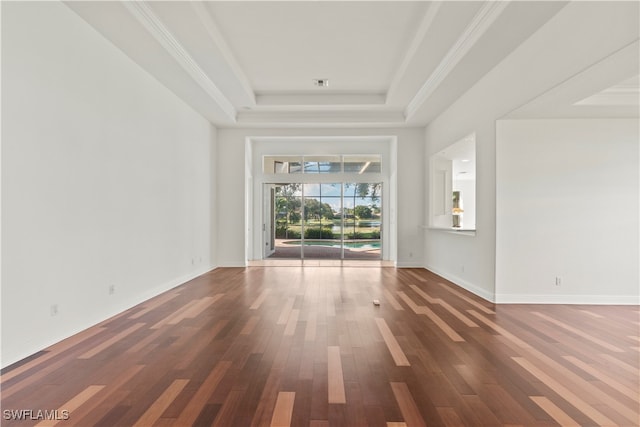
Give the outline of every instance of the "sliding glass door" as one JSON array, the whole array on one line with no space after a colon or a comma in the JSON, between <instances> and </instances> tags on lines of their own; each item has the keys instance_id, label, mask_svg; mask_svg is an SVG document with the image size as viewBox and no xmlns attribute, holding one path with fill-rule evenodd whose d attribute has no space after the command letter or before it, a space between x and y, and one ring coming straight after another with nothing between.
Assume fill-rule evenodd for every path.
<instances>
[{"instance_id":1,"label":"sliding glass door","mask_svg":"<svg viewBox=\"0 0 640 427\"><path fill-rule=\"evenodd\" d=\"M265 257L273 258L318 259L381 259L381 183L287 183L285 184L265 184L264 196L272 199L263 206L272 206L273 210L267 214L269 226L265 228L265 246L272 246L271 250L265 253Z\"/></svg>"}]
</instances>

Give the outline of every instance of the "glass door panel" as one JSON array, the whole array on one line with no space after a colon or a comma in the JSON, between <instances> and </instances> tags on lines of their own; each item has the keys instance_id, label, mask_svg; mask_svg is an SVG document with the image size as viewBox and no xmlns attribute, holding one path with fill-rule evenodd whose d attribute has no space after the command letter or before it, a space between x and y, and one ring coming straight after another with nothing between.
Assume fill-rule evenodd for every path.
<instances>
[{"instance_id":1,"label":"glass door panel","mask_svg":"<svg viewBox=\"0 0 640 427\"><path fill-rule=\"evenodd\" d=\"M324 184L316 183L304 184L303 191L304 203L303 242L303 257L318 259L342 259L340 227L337 234L334 228L335 223L341 224L340 212L341 208L341 184L337 183Z\"/></svg>"},{"instance_id":2,"label":"glass door panel","mask_svg":"<svg viewBox=\"0 0 640 427\"><path fill-rule=\"evenodd\" d=\"M282 184L275 187L274 207L275 229L275 249L270 257L275 258L291 258L300 259L302 255L302 188L301 184Z\"/></svg>"},{"instance_id":3,"label":"glass door panel","mask_svg":"<svg viewBox=\"0 0 640 427\"><path fill-rule=\"evenodd\" d=\"M381 183L344 183L344 259L381 259L381 254Z\"/></svg>"}]
</instances>

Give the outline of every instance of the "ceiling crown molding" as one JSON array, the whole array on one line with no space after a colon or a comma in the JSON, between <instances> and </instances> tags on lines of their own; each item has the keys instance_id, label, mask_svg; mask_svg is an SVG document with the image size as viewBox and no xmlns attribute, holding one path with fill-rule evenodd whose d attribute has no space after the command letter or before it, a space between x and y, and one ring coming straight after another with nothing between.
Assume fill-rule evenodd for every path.
<instances>
[{"instance_id":1,"label":"ceiling crown molding","mask_svg":"<svg viewBox=\"0 0 640 427\"><path fill-rule=\"evenodd\" d=\"M404 123L404 117L401 111L351 111L347 112L325 111L289 111L284 113L280 112L259 112L247 111L238 113L238 124L281 124L285 123L292 124L325 125L351 125L358 124L399 125Z\"/></svg>"},{"instance_id":2,"label":"ceiling crown molding","mask_svg":"<svg viewBox=\"0 0 640 427\"><path fill-rule=\"evenodd\" d=\"M353 92L341 91L343 92L325 92L321 93L317 92L312 93L308 92L276 92L272 93L268 92L260 92L256 93L256 104L261 107L286 106L307 107L330 106L381 106L385 104L385 95L381 93Z\"/></svg>"},{"instance_id":3,"label":"ceiling crown molding","mask_svg":"<svg viewBox=\"0 0 640 427\"><path fill-rule=\"evenodd\" d=\"M229 100L211 80L191 56L177 40L161 21L145 3L137 1L125 1L121 3L145 28L194 80L218 105L232 121L236 121L237 112L235 108Z\"/></svg>"},{"instance_id":4,"label":"ceiling crown molding","mask_svg":"<svg viewBox=\"0 0 640 427\"><path fill-rule=\"evenodd\" d=\"M509 2L503 1L490 1L484 3L460 37L444 57L408 105L405 111L405 115L408 121L423 104L427 101L429 97L482 36L501 13L508 6Z\"/></svg>"}]
</instances>

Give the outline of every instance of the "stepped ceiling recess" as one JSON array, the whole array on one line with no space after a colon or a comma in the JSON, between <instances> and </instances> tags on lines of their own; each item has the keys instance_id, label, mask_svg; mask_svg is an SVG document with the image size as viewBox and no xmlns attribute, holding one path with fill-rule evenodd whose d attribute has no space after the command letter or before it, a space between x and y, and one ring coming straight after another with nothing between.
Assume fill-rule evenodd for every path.
<instances>
[{"instance_id":1,"label":"stepped ceiling recess","mask_svg":"<svg viewBox=\"0 0 640 427\"><path fill-rule=\"evenodd\" d=\"M67 5L158 80L213 123L219 127L284 126L424 126L452 103L564 7L564 2L530 2L322 1L271 2L217 1L96 2L70 1ZM617 106L614 96L638 99L638 79L628 75L623 79L613 73L603 77L601 71L607 64L599 63L577 76L575 82L566 82L513 113L513 117L536 116L551 106L556 114L572 116L580 104L596 110L615 106L623 114L629 113L629 105Z\"/></svg>"}]
</instances>

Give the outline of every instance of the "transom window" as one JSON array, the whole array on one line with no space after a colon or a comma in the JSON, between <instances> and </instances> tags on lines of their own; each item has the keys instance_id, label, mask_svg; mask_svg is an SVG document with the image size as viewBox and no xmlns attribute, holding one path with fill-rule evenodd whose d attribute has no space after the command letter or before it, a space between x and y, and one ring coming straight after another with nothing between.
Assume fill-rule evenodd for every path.
<instances>
[{"instance_id":1,"label":"transom window","mask_svg":"<svg viewBox=\"0 0 640 427\"><path fill-rule=\"evenodd\" d=\"M305 156L299 155L295 156L287 155L268 155L263 157L263 173L268 174L324 174L341 173L356 174L377 173L381 173L381 155L368 154L366 155L321 155Z\"/></svg>"}]
</instances>

